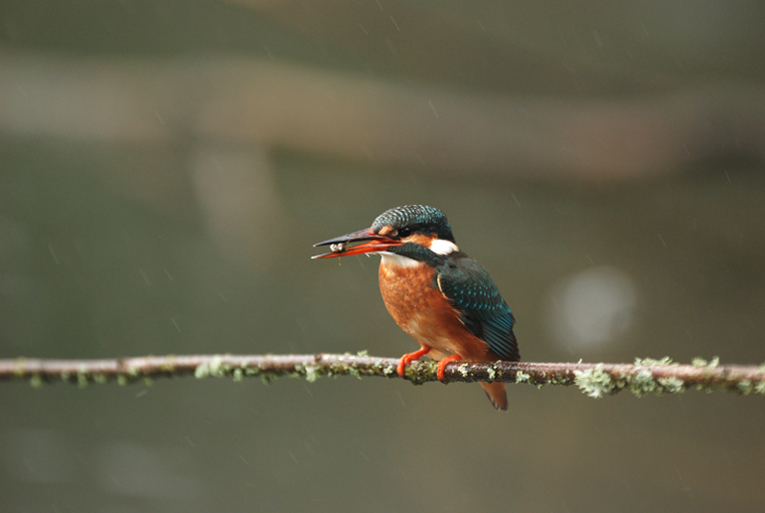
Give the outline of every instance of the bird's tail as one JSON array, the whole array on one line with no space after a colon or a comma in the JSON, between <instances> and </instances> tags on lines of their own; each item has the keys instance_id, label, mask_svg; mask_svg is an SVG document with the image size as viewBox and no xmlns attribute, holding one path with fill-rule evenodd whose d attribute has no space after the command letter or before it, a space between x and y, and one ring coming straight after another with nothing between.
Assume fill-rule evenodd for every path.
<instances>
[{"instance_id":1,"label":"bird's tail","mask_svg":"<svg viewBox=\"0 0 765 513\"><path fill-rule=\"evenodd\" d=\"M482 386L493 405L498 410L507 411L508 405L505 388L505 384L501 382L487 383L483 382L479 384Z\"/></svg>"}]
</instances>

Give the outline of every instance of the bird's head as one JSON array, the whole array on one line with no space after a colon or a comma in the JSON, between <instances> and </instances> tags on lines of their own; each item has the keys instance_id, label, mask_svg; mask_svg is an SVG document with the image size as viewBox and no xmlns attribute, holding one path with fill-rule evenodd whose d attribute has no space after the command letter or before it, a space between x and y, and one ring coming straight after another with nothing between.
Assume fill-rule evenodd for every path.
<instances>
[{"instance_id":1,"label":"bird's head","mask_svg":"<svg viewBox=\"0 0 765 513\"><path fill-rule=\"evenodd\" d=\"M456 244L446 217L439 209L421 205L407 205L388 210L375 219L371 227L318 243L314 247L329 245L333 252L314 256L313 259L376 253L401 256L416 260L426 260L429 253L443 256L459 250ZM357 242L361 244L351 245Z\"/></svg>"}]
</instances>

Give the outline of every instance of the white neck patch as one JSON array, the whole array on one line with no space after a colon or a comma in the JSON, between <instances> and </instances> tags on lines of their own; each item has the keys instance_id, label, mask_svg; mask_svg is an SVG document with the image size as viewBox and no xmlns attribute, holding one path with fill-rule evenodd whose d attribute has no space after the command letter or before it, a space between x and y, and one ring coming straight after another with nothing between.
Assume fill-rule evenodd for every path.
<instances>
[{"instance_id":1,"label":"white neck patch","mask_svg":"<svg viewBox=\"0 0 765 513\"><path fill-rule=\"evenodd\" d=\"M457 245L450 241L442 239L433 239L430 245L429 250L441 256L446 256L454 252L460 251Z\"/></svg>"},{"instance_id":2,"label":"white neck patch","mask_svg":"<svg viewBox=\"0 0 765 513\"><path fill-rule=\"evenodd\" d=\"M423 264L423 263L413 259L396 254L388 252L378 252L381 256L382 260L382 264L385 266L402 267L415 267Z\"/></svg>"}]
</instances>

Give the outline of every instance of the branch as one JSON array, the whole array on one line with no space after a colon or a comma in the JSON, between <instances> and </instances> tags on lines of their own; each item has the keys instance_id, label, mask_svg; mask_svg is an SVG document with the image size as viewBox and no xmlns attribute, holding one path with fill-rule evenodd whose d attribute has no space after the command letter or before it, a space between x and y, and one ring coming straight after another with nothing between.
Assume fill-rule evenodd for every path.
<instances>
[{"instance_id":1,"label":"branch","mask_svg":"<svg viewBox=\"0 0 765 513\"><path fill-rule=\"evenodd\" d=\"M48 382L61 381L85 386L91 383L104 383L114 380L123 385L139 381L149 382L155 378L193 375L198 378L211 377L232 377L236 382L251 376L259 376L265 383L282 376L305 378L311 383L321 376L374 376L397 378L396 367L399 359L372 357L362 353L358 355L345 354L283 355L255 355L247 356L225 355L157 356L95 360L61 360L20 358L0 361L0 381L27 380L36 387ZM577 385L583 393L596 399L626 389L638 396L648 393L678 393L690 388L709 391L722 390L745 394L765 394L765 366L720 365L716 357L710 362L696 358L691 365L680 365L665 357L661 360L637 359L634 364L501 362L487 363L450 363L445 368L445 382L489 382L526 383L540 387L544 385ZM434 362L415 362L407 367L406 378L415 385L437 380Z\"/></svg>"}]
</instances>

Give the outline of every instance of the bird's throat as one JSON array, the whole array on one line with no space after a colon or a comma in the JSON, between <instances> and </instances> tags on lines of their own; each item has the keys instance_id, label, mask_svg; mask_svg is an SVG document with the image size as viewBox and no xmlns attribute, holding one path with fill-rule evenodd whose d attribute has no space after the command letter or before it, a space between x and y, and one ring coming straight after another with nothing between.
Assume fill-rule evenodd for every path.
<instances>
[{"instance_id":1,"label":"bird's throat","mask_svg":"<svg viewBox=\"0 0 765 513\"><path fill-rule=\"evenodd\" d=\"M417 267L424 264L423 262L404 256L393 253L385 252L380 253L382 259L381 266L394 269L397 268L410 268Z\"/></svg>"}]
</instances>

